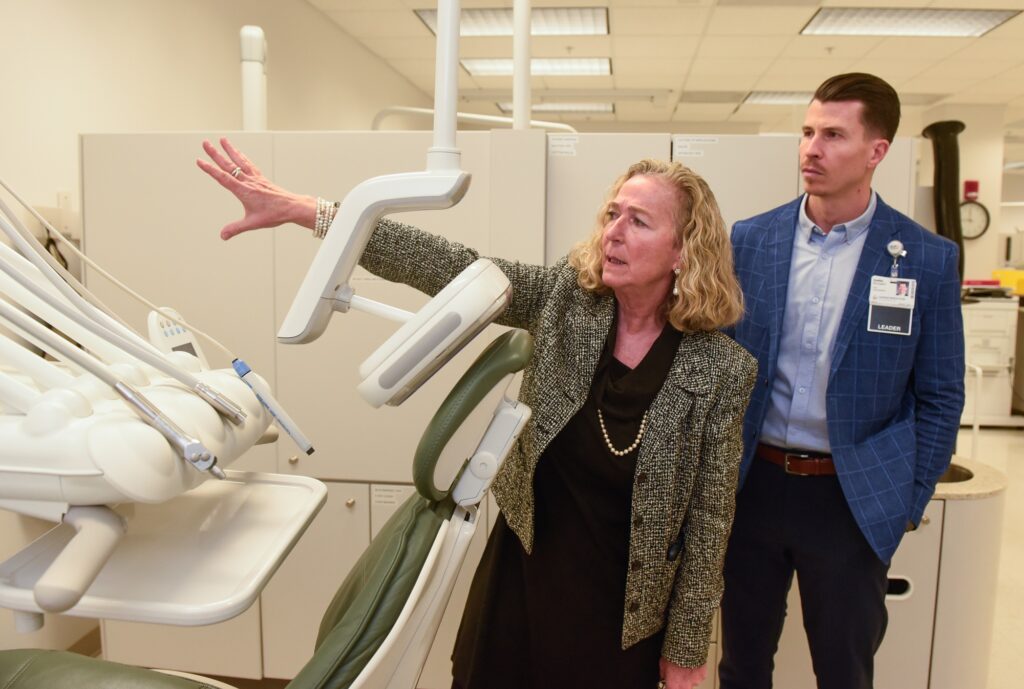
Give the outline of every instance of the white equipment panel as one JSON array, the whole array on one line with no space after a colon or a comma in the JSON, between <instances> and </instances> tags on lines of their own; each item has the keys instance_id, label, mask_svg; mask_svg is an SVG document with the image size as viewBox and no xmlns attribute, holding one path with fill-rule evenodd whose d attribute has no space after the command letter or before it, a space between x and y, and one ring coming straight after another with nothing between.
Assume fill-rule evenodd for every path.
<instances>
[{"instance_id":1,"label":"white equipment panel","mask_svg":"<svg viewBox=\"0 0 1024 689\"><path fill-rule=\"evenodd\" d=\"M157 505L131 504L118 508L128 524L125 537L79 603L63 614L69 615L181 625L206 625L238 615L250 606L325 501L327 489L319 481L304 477L246 473L228 470L228 480L204 482L201 486L172 500ZM32 595L35 584L74 534L72 528L62 523L0 565L0 605L25 612L41 612Z\"/></svg>"},{"instance_id":2,"label":"white equipment panel","mask_svg":"<svg viewBox=\"0 0 1024 689\"><path fill-rule=\"evenodd\" d=\"M668 134L558 134L547 134L547 192L545 250L545 264L551 265L568 253L572 246L588 237L595 228L600 207L613 183L632 164L644 158L669 160L670 138Z\"/></svg>"}]
</instances>

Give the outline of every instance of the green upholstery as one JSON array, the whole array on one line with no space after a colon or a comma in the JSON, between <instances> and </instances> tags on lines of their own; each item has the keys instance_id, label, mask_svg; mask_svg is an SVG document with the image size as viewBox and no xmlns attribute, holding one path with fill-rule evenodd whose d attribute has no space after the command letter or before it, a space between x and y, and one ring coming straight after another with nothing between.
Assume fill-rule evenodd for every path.
<instances>
[{"instance_id":1,"label":"green upholstery","mask_svg":"<svg viewBox=\"0 0 1024 689\"><path fill-rule=\"evenodd\" d=\"M418 493L410 497L383 527L341 585L322 620L313 657L287 687L291 689L343 689L351 684L385 639L402 610L443 523L454 512L455 504L433 486L434 468L442 449L471 411L508 374L522 370L533 351L532 339L525 331L512 330L497 338L464 374L433 417L422 438L414 459L414 477ZM64 652L21 650L0 652L0 689L200 689L210 686L195 681Z\"/></svg>"},{"instance_id":2,"label":"green upholstery","mask_svg":"<svg viewBox=\"0 0 1024 689\"><path fill-rule=\"evenodd\" d=\"M322 619L314 655L289 685L289 689L339 689L349 686L383 642L400 614L418 577L444 519L450 517L454 504L442 511L418 494L413 494L386 523L343 582Z\"/></svg>"},{"instance_id":3,"label":"green upholstery","mask_svg":"<svg viewBox=\"0 0 1024 689\"><path fill-rule=\"evenodd\" d=\"M497 338L482 352L448 395L432 418L420 440L415 454L413 470L414 483L419 493L425 497L437 501L445 499L449 491L439 491L434 484L434 470L440 454L451 438L468 416L505 376L523 369L533 353L533 339L527 332L522 330L510 330Z\"/></svg>"},{"instance_id":4,"label":"green upholstery","mask_svg":"<svg viewBox=\"0 0 1024 689\"><path fill-rule=\"evenodd\" d=\"M0 651L0 688L10 689L207 689L213 685L161 673L84 656L64 651L33 650Z\"/></svg>"}]
</instances>

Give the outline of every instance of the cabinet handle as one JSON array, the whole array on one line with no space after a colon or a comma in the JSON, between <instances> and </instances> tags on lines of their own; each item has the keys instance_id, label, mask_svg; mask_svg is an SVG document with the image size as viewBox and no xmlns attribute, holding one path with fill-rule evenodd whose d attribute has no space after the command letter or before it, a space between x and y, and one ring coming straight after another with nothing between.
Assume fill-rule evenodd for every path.
<instances>
[{"instance_id":1,"label":"cabinet handle","mask_svg":"<svg viewBox=\"0 0 1024 689\"><path fill-rule=\"evenodd\" d=\"M288 463L292 465L296 465L299 461L299 456L297 455L293 455L288 458Z\"/></svg>"},{"instance_id":2,"label":"cabinet handle","mask_svg":"<svg viewBox=\"0 0 1024 689\"><path fill-rule=\"evenodd\" d=\"M352 507L355 505L356 501L354 498L350 498L345 501L346 508L347 507Z\"/></svg>"},{"instance_id":3,"label":"cabinet handle","mask_svg":"<svg viewBox=\"0 0 1024 689\"><path fill-rule=\"evenodd\" d=\"M922 526L930 524L930 519L928 516L924 515L921 520L920 525Z\"/></svg>"}]
</instances>

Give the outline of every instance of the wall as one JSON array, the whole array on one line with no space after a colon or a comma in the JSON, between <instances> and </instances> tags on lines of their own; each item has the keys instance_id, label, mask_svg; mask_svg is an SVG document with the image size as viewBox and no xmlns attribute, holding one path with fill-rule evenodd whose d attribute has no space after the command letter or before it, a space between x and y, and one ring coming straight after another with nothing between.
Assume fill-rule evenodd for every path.
<instances>
[{"instance_id":1,"label":"wall","mask_svg":"<svg viewBox=\"0 0 1024 689\"><path fill-rule=\"evenodd\" d=\"M240 96L239 28L247 23L263 26L268 42L268 127L275 129L368 129L377 110L390 105L431 106L430 98L364 48L304 0L69 0L0 0L0 78L4 91L4 107L0 109L0 175L33 205L54 206L58 191L69 192L72 209L79 210L79 171L78 134L88 132L124 132L166 130L232 130L241 128ZM400 128L409 123L396 117L388 120L389 128Z\"/></svg>"},{"instance_id":2,"label":"wall","mask_svg":"<svg viewBox=\"0 0 1024 689\"><path fill-rule=\"evenodd\" d=\"M72 213L80 212L79 134L90 132L125 132L163 130L232 130L241 128L240 96L239 29L244 24L262 25L268 40L268 125L275 129L368 129L377 110L388 105L430 106L432 100L343 32L304 0L0 0L0 76L4 104L0 111L0 176L33 206L55 206L58 192L67 192ZM66 647L90 629L91 623L63 618L50 621L40 633L16 635L10 612L0 610L0 647ZM46 525L0 511L0 561L43 530ZM388 119L389 129L408 124L397 117Z\"/></svg>"}]
</instances>

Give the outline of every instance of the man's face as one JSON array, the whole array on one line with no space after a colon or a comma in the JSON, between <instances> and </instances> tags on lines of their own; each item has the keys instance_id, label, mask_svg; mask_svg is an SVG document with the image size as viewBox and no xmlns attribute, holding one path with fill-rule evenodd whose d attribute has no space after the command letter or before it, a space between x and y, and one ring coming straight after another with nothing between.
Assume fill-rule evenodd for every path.
<instances>
[{"instance_id":1,"label":"man's face","mask_svg":"<svg viewBox=\"0 0 1024 689\"><path fill-rule=\"evenodd\" d=\"M890 144L879 135L866 129L862 120L863 104L858 101L821 102L814 99L806 112L800 149L800 167L805 190L813 196L839 200L851 197L869 189L873 171L884 157Z\"/></svg>"}]
</instances>

